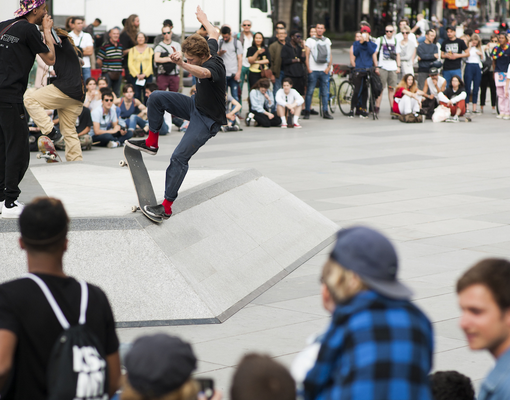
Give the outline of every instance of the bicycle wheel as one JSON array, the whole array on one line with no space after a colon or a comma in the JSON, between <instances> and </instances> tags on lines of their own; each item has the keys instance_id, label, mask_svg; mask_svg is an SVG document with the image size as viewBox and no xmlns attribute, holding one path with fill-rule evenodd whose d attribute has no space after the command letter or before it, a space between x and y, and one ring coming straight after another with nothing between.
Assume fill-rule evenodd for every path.
<instances>
[{"instance_id":1,"label":"bicycle wheel","mask_svg":"<svg viewBox=\"0 0 510 400\"><path fill-rule=\"evenodd\" d=\"M354 85L350 81L346 80L346 81L342 82L338 90L337 95L337 102L339 107L342 114L347 116L351 109L351 102L354 92Z\"/></svg>"},{"instance_id":2,"label":"bicycle wheel","mask_svg":"<svg viewBox=\"0 0 510 400\"><path fill-rule=\"evenodd\" d=\"M332 114L336 111L337 95L337 91L336 84L332 76L330 80L329 99L329 109Z\"/></svg>"}]
</instances>

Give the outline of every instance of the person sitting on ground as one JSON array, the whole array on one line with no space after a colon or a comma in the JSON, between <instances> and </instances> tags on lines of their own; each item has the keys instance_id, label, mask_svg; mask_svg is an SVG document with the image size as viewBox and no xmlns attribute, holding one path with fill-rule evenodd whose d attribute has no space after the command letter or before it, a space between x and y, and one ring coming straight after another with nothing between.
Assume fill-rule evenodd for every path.
<instances>
[{"instance_id":1,"label":"person sitting on ground","mask_svg":"<svg viewBox=\"0 0 510 400\"><path fill-rule=\"evenodd\" d=\"M253 118L259 126L267 128L271 126L279 126L281 123L281 119L270 112L273 102L273 95L270 89L270 80L263 78L252 85L249 97L250 113L245 121L248 126Z\"/></svg>"},{"instance_id":2,"label":"person sitting on ground","mask_svg":"<svg viewBox=\"0 0 510 400\"><path fill-rule=\"evenodd\" d=\"M410 301L412 291L397 280L398 262L396 251L388 239L378 232L365 227L354 227L339 231L332 251L323 268L321 280L327 287L336 306L331 322L324 336L315 364L307 374L304 382L305 400L326 399L362 399L381 400L396 399L403 400L432 400L428 376L432 365L433 349L433 338L431 321Z\"/></svg>"},{"instance_id":3,"label":"person sitting on ground","mask_svg":"<svg viewBox=\"0 0 510 400\"><path fill-rule=\"evenodd\" d=\"M296 392L295 383L289 372L285 367L268 356L252 353L244 356L237 367L233 377L230 392L230 400L296 400Z\"/></svg>"},{"instance_id":4,"label":"person sitting on ground","mask_svg":"<svg viewBox=\"0 0 510 400\"><path fill-rule=\"evenodd\" d=\"M85 85L86 89L85 98L83 106L92 110L101 105L101 94L97 86L97 82L95 78L90 77L85 81ZM105 87L108 85L106 84ZM105 82L106 83L106 79Z\"/></svg>"},{"instance_id":5,"label":"person sitting on ground","mask_svg":"<svg viewBox=\"0 0 510 400\"><path fill-rule=\"evenodd\" d=\"M239 131L240 128L237 122L237 114L241 109L241 104L230 94L226 93L226 108L227 112L226 115L227 121L227 125L222 126L222 129L224 132L229 131Z\"/></svg>"},{"instance_id":6,"label":"person sitting on ground","mask_svg":"<svg viewBox=\"0 0 510 400\"><path fill-rule=\"evenodd\" d=\"M464 85L459 75L454 75L451 79L450 83L445 91L439 93L438 97L440 104L445 106L450 109L451 117L447 118L445 122L459 122L459 116L463 116L466 111L466 106L465 102L467 95L464 89Z\"/></svg>"},{"instance_id":7,"label":"person sitting on ground","mask_svg":"<svg viewBox=\"0 0 510 400\"><path fill-rule=\"evenodd\" d=\"M432 393L434 400L475 400L475 392L470 378L456 371L438 371L429 376L430 380Z\"/></svg>"},{"instance_id":8,"label":"person sitting on ground","mask_svg":"<svg viewBox=\"0 0 510 400\"><path fill-rule=\"evenodd\" d=\"M292 80L289 78L284 78L282 82L282 87L276 94L275 98L277 105L277 115L282 119L281 128L287 128L288 121L288 117L292 117L290 124L295 128L301 128L299 121L304 102L303 98L296 90L292 88L293 84Z\"/></svg>"},{"instance_id":9,"label":"person sitting on ground","mask_svg":"<svg viewBox=\"0 0 510 400\"><path fill-rule=\"evenodd\" d=\"M109 88L107 78L104 76L100 76L97 81L97 87L99 91L100 97L101 99L102 89L108 89L112 90ZM116 96L115 92L112 91L112 92L114 99L114 104L113 108L115 109L116 105L120 104L120 99Z\"/></svg>"},{"instance_id":10,"label":"person sitting on ground","mask_svg":"<svg viewBox=\"0 0 510 400\"><path fill-rule=\"evenodd\" d=\"M124 141L129 138L127 131L121 130L121 126L118 123L117 114L113 108L113 92L108 88L104 88L102 91L102 106L97 108L92 111L91 115L93 123L93 142L99 142L99 146L111 148L115 148L123 145Z\"/></svg>"},{"instance_id":11,"label":"person sitting on ground","mask_svg":"<svg viewBox=\"0 0 510 400\"><path fill-rule=\"evenodd\" d=\"M422 109L426 111L426 115L427 119L431 119L433 113L435 109L439 104L438 95L446 90L446 79L439 75L439 71L436 67L432 67L429 71L429 77L425 81L423 89L423 95L425 98L422 102Z\"/></svg>"},{"instance_id":12,"label":"person sitting on ground","mask_svg":"<svg viewBox=\"0 0 510 400\"><path fill-rule=\"evenodd\" d=\"M116 110L119 124L124 130L127 130L127 136L130 136L126 140L133 136L134 131L138 125L143 129L147 125L147 121L142 118L142 115L146 115L146 106L142 104L140 100L134 98L134 89L132 84L125 84L122 89L123 93L120 103Z\"/></svg>"},{"instance_id":13,"label":"person sitting on ground","mask_svg":"<svg viewBox=\"0 0 510 400\"><path fill-rule=\"evenodd\" d=\"M421 99L424 92L418 89L417 82L412 74L406 74L397 86L395 94L392 110L393 113L403 115L419 113L421 108Z\"/></svg>"},{"instance_id":14,"label":"person sitting on ground","mask_svg":"<svg viewBox=\"0 0 510 400\"><path fill-rule=\"evenodd\" d=\"M199 390L199 384L190 376L197 366L197 360L190 344L177 337L161 333L139 337L133 344L125 359L126 373L120 398L122 400L196 400ZM211 400L220 400L222 396L221 391L215 391ZM197 400L203 400L206 396L200 395Z\"/></svg>"},{"instance_id":15,"label":"person sitting on ground","mask_svg":"<svg viewBox=\"0 0 510 400\"><path fill-rule=\"evenodd\" d=\"M92 146L92 136L88 133L91 133L91 129L93 125L91 117L91 110L87 107L83 107L82 113L79 116L76 123L76 128L80 142L82 150L90 150ZM65 142L62 137L58 142L55 143L55 147L58 149L63 150L65 149Z\"/></svg>"}]
</instances>

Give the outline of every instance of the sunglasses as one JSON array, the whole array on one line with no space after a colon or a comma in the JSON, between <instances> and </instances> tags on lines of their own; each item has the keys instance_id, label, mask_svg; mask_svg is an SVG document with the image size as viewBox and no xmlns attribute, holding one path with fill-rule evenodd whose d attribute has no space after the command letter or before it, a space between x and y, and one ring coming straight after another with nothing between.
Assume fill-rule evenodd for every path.
<instances>
[{"instance_id":1,"label":"sunglasses","mask_svg":"<svg viewBox=\"0 0 510 400\"><path fill-rule=\"evenodd\" d=\"M402 32L403 35L407 35L410 33L408 32Z\"/></svg>"},{"instance_id":2,"label":"sunglasses","mask_svg":"<svg viewBox=\"0 0 510 400\"><path fill-rule=\"evenodd\" d=\"M387 30L384 32L389 33L393 32L393 30Z\"/></svg>"},{"instance_id":3,"label":"sunglasses","mask_svg":"<svg viewBox=\"0 0 510 400\"><path fill-rule=\"evenodd\" d=\"M244 24L241 26L251 26L251 24Z\"/></svg>"},{"instance_id":4,"label":"sunglasses","mask_svg":"<svg viewBox=\"0 0 510 400\"><path fill-rule=\"evenodd\" d=\"M105 102L113 102L113 99L106 99L102 100Z\"/></svg>"},{"instance_id":5,"label":"sunglasses","mask_svg":"<svg viewBox=\"0 0 510 400\"><path fill-rule=\"evenodd\" d=\"M162 32L163 35L169 35L172 33L170 32Z\"/></svg>"},{"instance_id":6,"label":"sunglasses","mask_svg":"<svg viewBox=\"0 0 510 400\"><path fill-rule=\"evenodd\" d=\"M295 36L296 38L300 38L303 36L296 34Z\"/></svg>"}]
</instances>

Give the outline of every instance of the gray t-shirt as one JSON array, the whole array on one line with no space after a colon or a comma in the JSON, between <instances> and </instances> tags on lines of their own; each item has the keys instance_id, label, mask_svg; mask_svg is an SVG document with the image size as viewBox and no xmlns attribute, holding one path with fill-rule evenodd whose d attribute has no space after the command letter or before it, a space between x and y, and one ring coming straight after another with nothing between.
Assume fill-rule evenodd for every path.
<instances>
[{"instance_id":1,"label":"gray t-shirt","mask_svg":"<svg viewBox=\"0 0 510 400\"><path fill-rule=\"evenodd\" d=\"M230 42L226 42L222 39L219 40L219 50L224 50L227 52L221 56L224 62L226 70L226 76L229 77L236 74L238 70L238 64L237 55L243 55L243 48L240 41L231 36ZM236 44L237 52L234 44L234 43Z\"/></svg>"}]
</instances>

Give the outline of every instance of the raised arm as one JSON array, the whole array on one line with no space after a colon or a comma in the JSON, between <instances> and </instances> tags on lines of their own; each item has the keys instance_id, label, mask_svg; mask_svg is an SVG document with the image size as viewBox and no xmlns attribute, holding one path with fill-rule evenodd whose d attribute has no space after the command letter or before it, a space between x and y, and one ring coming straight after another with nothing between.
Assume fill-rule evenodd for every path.
<instances>
[{"instance_id":1,"label":"raised arm","mask_svg":"<svg viewBox=\"0 0 510 400\"><path fill-rule=\"evenodd\" d=\"M207 32L209 36L209 38L213 38L217 41L219 37L219 33L215 27L209 22L205 13L201 8L200 6L197 6L196 17L197 15L197 20L203 25Z\"/></svg>"}]
</instances>

